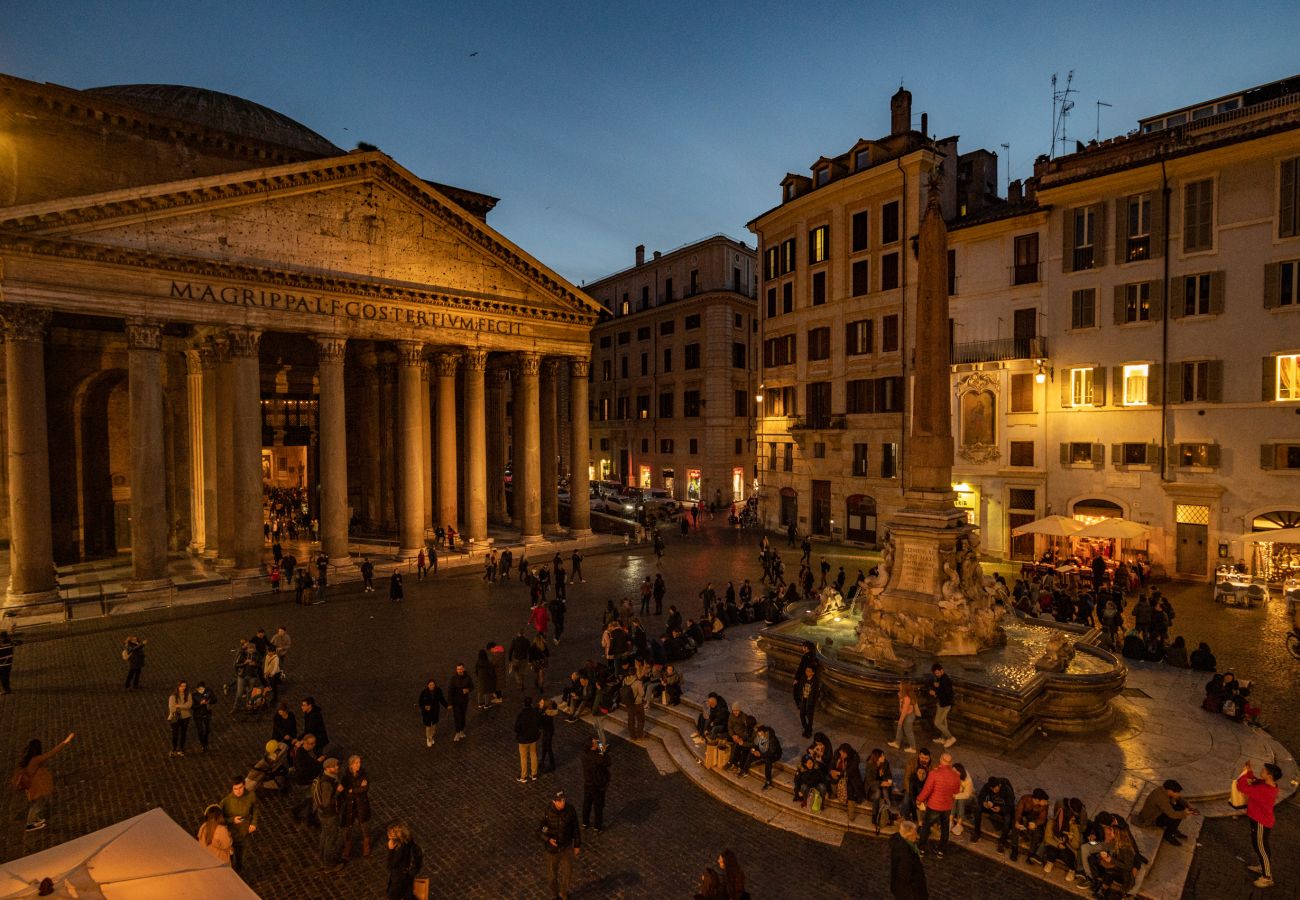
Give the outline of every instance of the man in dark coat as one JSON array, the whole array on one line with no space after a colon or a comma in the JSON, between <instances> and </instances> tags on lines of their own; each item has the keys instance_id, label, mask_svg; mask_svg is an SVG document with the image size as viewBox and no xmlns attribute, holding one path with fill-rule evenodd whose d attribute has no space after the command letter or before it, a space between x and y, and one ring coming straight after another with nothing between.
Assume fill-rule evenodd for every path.
<instances>
[{"instance_id":1,"label":"man in dark coat","mask_svg":"<svg viewBox=\"0 0 1300 900\"><path fill-rule=\"evenodd\" d=\"M318 749L323 753L327 750L330 743L322 711L310 695L301 701L301 709L303 716L303 724L302 733L315 735Z\"/></svg>"},{"instance_id":2,"label":"man in dark coat","mask_svg":"<svg viewBox=\"0 0 1300 900\"><path fill-rule=\"evenodd\" d=\"M890 883L891 895L898 900L928 900L928 890L921 856L917 844L917 828L915 823L907 818L899 821L899 832L890 837Z\"/></svg>"},{"instance_id":3,"label":"man in dark coat","mask_svg":"<svg viewBox=\"0 0 1300 900\"><path fill-rule=\"evenodd\" d=\"M465 726L467 709L474 686L472 678L467 674L464 664L457 664L455 673L448 682L449 694L449 701L453 712L455 728L454 742L465 739Z\"/></svg>"},{"instance_id":4,"label":"man in dark coat","mask_svg":"<svg viewBox=\"0 0 1300 900\"><path fill-rule=\"evenodd\" d=\"M530 780L535 780L538 772L538 743L541 737L542 717L540 712L531 697L525 696L522 702L522 707L516 717L514 731L519 750L520 770L521 774L517 781L522 784Z\"/></svg>"},{"instance_id":5,"label":"man in dark coat","mask_svg":"<svg viewBox=\"0 0 1300 900\"><path fill-rule=\"evenodd\" d=\"M581 850L581 834L577 814L567 804L564 791L557 791L551 803L546 810L540 829L547 857L547 871L548 887L552 897L568 898L572 876L572 862Z\"/></svg>"},{"instance_id":6,"label":"man in dark coat","mask_svg":"<svg viewBox=\"0 0 1300 900\"><path fill-rule=\"evenodd\" d=\"M601 832L603 825L603 815L606 793L610 778L610 761L605 748L596 736L592 736L587 747L583 751L581 760L583 769L584 787L582 810L582 827L594 827L597 833Z\"/></svg>"}]
</instances>

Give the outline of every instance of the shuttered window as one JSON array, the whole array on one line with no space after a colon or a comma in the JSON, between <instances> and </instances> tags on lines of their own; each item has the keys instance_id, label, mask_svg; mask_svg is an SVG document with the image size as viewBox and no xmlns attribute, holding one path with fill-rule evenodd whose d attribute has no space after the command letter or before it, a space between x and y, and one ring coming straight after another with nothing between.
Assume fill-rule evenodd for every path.
<instances>
[{"instance_id":1,"label":"shuttered window","mask_svg":"<svg viewBox=\"0 0 1300 900\"><path fill-rule=\"evenodd\" d=\"M1282 161L1280 168L1280 187L1278 237L1293 237L1300 234L1300 157Z\"/></svg>"},{"instance_id":2,"label":"shuttered window","mask_svg":"<svg viewBox=\"0 0 1300 900\"><path fill-rule=\"evenodd\" d=\"M1214 186L1212 178L1184 184L1183 195L1183 252L1193 252L1213 249L1213 198Z\"/></svg>"}]
</instances>

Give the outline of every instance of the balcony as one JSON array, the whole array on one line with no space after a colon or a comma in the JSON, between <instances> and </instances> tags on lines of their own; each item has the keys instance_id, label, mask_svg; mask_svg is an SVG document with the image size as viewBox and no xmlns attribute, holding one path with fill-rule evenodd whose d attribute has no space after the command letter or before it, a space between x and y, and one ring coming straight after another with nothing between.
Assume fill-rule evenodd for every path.
<instances>
[{"instance_id":1,"label":"balcony","mask_svg":"<svg viewBox=\"0 0 1300 900\"><path fill-rule=\"evenodd\" d=\"M953 346L951 364L978 363L996 361L1044 358L1048 356L1048 343L1045 337L1033 338L1006 338L993 340L958 343Z\"/></svg>"},{"instance_id":2,"label":"balcony","mask_svg":"<svg viewBox=\"0 0 1300 900\"><path fill-rule=\"evenodd\" d=\"M832 430L845 430L847 426L845 414L834 414L824 413L793 416L789 417L788 430L792 432L799 431Z\"/></svg>"},{"instance_id":3,"label":"balcony","mask_svg":"<svg viewBox=\"0 0 1300 900\"><path fill-rule=\"evenodd\" d=\"M1037 283L1041 280L1039 270L1041 264L1037 261L1018 263L1012 266L1012 285L1017 286Z\"/></svg>"}]
</instances>

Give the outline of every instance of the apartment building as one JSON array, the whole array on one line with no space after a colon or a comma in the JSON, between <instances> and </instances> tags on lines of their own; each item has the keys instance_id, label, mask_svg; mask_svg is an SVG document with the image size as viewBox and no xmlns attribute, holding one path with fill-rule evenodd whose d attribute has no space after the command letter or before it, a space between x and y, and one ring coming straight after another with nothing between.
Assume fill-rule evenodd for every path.
<instances>
[{"instance_id":1,"label":"apartment building","mask_svg":"<svg viewBox=\"0 0 1300 900\"><path fill-rule=\"evenodd\" d=\"M752 247L723 235L715 235L665 253L655 252L647 261L644 246L636 247L635 265L584 287L605 307L608 316L592 331L591 398L592 477L644 488L664 488L677 499L724 504L747 500L753 485L756 346L758 327L755 299L756 254Z\"/></svg>"}]
</instances>

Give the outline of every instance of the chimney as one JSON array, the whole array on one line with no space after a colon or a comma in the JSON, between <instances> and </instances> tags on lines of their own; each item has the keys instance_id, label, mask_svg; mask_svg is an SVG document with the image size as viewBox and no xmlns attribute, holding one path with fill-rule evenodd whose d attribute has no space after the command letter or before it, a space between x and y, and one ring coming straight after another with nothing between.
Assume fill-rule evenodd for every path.
<instances>
[{"instance_id":1,"label":"chimney","mask_svg":"<svg viewBox=\"0 0 1300 900\"><path fill-rule=\"evenodd\" d=\"M660 251L657 250L653 252L653 259L656 260L660 259L661 255L662 255Z\"/></svg>"},{"instance_id":2,"label":"chimney","mask_svg":"<svg viewBox=\"0 0 1300 900\"><path fill-rule=\"evenodd\" d=\"M1036 203L1037 178L1030 178L1024 180L1024 197L1026 202L1030 204Z\"/></svg>"},{"instance_id":3,"label":"chimney","mask_svg":"<svg viewBox=\"0 0 1300 900\"><path fill-rule=\"evenodd\" d=\"M928 114L923 112L921 115L921 125L920 129L922 134L928 137Z\"/></svg>"},{"instance_id":4,"label":"chimney","mask_svg":"<svg viewBox=\"0 0 1300 900\"><path fill-rule=\"evenodd\" d=\"M899 90L890 100L891 118L891 134L902 134L911 130L911 104L912 94L901 86Z\"/></svg>"},{"instance_id":5,"label":"chimney","mask_svg":"<svg viewBox=\"0 0 1300 900\"><path fill-rule=\"evenodd\" d=\"M635 249L635 262L636 266L640 266L644 264L645 260L645 245L637 245Z\"/></svg>"},{"instance_id":6,"label":"chimney","mask_svg":"<svg viewBox=\"0 0 1300 900\"><path fill-rule=\"evenodd\" d=\"M1010 182L1008 186L1008 202L1011 204L1020 204L1022 201L1022 181L1018 179Z\"/></svg>"}]
</instances>

